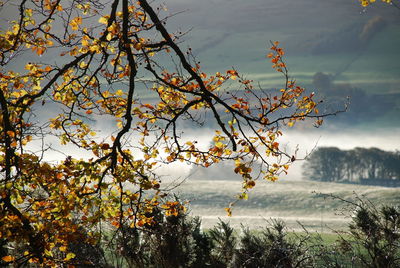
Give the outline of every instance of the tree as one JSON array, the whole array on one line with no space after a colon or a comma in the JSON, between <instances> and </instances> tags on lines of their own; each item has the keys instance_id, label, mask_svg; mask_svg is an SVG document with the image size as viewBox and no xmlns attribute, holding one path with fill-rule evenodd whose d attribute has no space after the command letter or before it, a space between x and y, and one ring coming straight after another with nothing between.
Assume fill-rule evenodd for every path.
<instances>
[{"instance_id":1,"label":"tree","mask_svg":"<svg viewBox=\"0 0 400 268\"><path fill-rule=\"evenodd\" d=\"M392 5L397 8L400 9L399 4L397 0L381 0L382 2ZM376 0L359 0L360 4L364 7L366 7L376 2Z\"/></svg>"},{"instance_id":2,"label":"tree","mask_svg":"<svg viewBox=\"0 0 400 268\"><path fill-rule=\"evenodd\" d=\"M344 175L346 159L347 158L345 152L335 147L320 147L309 155L307 161L304 165L304 176L308 179L322 181L341 181L345 179Z\"/></svg>"},{"instance_id":3,"label":"tree","mask_svg":"<svg viewBox=\"0 0 400 268\"><path fill-rule=\"evenodd\" d=\"M311 118L319 126L325 114L319 114L314 94L307 92L290 78L283 59L284 51L274 42L268 55L274 69L283 74L283 89L269 90L253 87L252 83L233 69L209 75L205 74L189 49L185 52L178 45L181 32L170 33L165 26L168 17L161 7L154 8L146 1L115 0L105 3L97 0L81 1L22 0L17 3L10 1L1 4L1 12L14 18L7 25L3 25L0 34L0 66L0 139L2 145L0 149L0 237L10 245L20 244L23 251L8 252L2 261L20 264L28 262L51 266L62 264L80 265L72 241L79 240L88 244L96 245L105 232L122 231L124 225L134 229L158 223L155 210L161 210L167 216L176 215L183 205L179 202L167 201L168 190L164 189L154 170L160 165L180 161L207 167L218 162L227 160L235 162L235 171L243 180L242 198L247 198L247 192L254 186L258 178L275 181L280 173L285 172L296 157L284 151L277 141L283 126L293 126L296 122ZM211 146L205 147L183 134L183 123L200 126L207 120L215 122L216 129ZM66 152L63 160L53 161L52 154L58 150ZM108 122L108 127L99 131L95 122ZM63 147L51 145L49 139L58 138ZM252 164L261 165L258 174L252 174ZM144 91L153 98L144 98ZM80 153L67 152L73 149ZM79 158L83 152L87 157ZM227 91L228 87L236 90Z\"/></svg>"}]
</instances>

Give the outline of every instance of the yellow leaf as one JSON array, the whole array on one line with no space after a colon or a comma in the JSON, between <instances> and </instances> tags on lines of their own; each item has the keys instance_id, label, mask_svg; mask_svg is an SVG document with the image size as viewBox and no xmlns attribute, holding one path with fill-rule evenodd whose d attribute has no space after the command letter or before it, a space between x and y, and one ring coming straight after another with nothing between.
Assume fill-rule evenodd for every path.
<instances>
[{"instance_id":1,"label":"yellow leaf","mask_svg":"<svg viewBox=\"0 0 400 268\"><path fill-rule=\"evenodd\" d=\"M16 200L18 204L21 204L25 201L23 199L19 194L16 198Z\"/></svg>"},{"instance_id":2,"label":"yellow leaf","mask_svg":"<svg viewBox=\"0 0 400 268\"><path fill-rule=\"evenodd\" d=\"M225 145L221 142L218 142L214 145L218 148L223 148L224 146Z\"/></svg>"},{"instance_id":3,"label":"yellow leaf","mask_svg":"<svg viewBox=\"0 0 400 268\"><path fill-rule=\"evenodd\" d=\"M106 24L107 26L108 22L108 17L106 16L102 17L97 21L102 24Z\"/></svg>"},{"instance_id":4,"label":"yellow leaf","mask_svg":"<svg viewBox=\"0 0 400 268\"><path fill-rule=\"evenodd\" d=\"M75 18L71 20L69 24L73 30L78 30L79 28L79 26L82 22L82 18L80 17L75 17Z\"/></svg>"},{"instance_id":5,"label":"yellow leaf","mask_svg":"<svg viewBox=\"0 0 400 268\"><path fill-rule=\"evenodd\" d=\"M107 41L111 41L112 37L112 33L108 33L106 37Z\"/></svg>"},{"instance_id":6,"label":"yellow leaf","mask_svg":"<svg viewBox=\"0 0 400 268\"><path fill-rule=\"evenodd\" d=\"M83 60L79 65L79 66L81 69L85 69L87 66L87 65Z\"/></svg>"},{"instance_id":7,"label":"yellow leaf","mask_svg":"<svg viewBox=\"0 0 400 268\"><path fill-rule=\"evenodd\" d=\"M239 197L239 199L248 200L248 194L246 193L242 193Z\"/></svg>"},{"instance_id":8,"label":"yellow leaf","mask_svg":"<svg viewBox=\"0 0 400 268\"><path fill-rule=\"evenodd\" d=\"M225 212L226 211L228 216L231 217L232 216L232 212L231 208L225 208Z\"/></svg>"},{"instance_id":9,"label":"yellow leaf","mask_svg":"<svg viewBox=\"0 0 400 268\"><path fill-rule=\"evenodd\" d=\"M46 256L48 256L53 257L53 253L49 250L45 249L45 252L44 252Z\"/></svg>"},{"instance_id":10,"label":"yellow leaf","mask_svg":"<svg viewBox=\"0 0 400 268\"><path fill-rule=\"evenodd\" d=\"M76 255L75 254L70 252L71 253L68 253L64 259L66 261L70 260L71 259L75 258Z\"/></svg>"}]
</instances>

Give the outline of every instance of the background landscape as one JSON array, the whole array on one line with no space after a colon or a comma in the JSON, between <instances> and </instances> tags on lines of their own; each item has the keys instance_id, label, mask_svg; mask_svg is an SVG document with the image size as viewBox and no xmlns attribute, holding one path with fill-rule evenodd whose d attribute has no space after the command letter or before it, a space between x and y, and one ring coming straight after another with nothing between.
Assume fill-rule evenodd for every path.
<instances>
[{"instance_id":1,"label":"background landscape","mask_svg":"<svg viewBox=\"0 0 400 268\"><path fill-rule=\"evenodd\" d=\"M169 19L169 30L187 32L180 45L190 47L205 71L213 73L233 67L263 88L280 88L284 79L270 68L270 63L265 57L272 41L280 41L286 53L285 57L290 73L297 82L323 98L327 108L341 108L350 95L350 104L347 112L325 120L325 124L317 129L309 126L286 130L282 139L290 152L299 148L299 155L306 155L318 146L333 146L345 150L361 147L368 148L375 147L389 151L400 150L400 53L400 11L394 7L379 3L364 9L355 1L342 0L332 1L301 0L297 1L254 0L250 1L228 0L207 0L203 1L170 1L166 3L170 13L175 15ZM317 196L319 192L330 193L346 198L355 199L354 192L380 204L399 204L400 189L392 188L306 181L302 167L305 161L299 161L292 166L288 174L275 183L259 182L255 191L250 193L249 200L236 203L233 217L229 219L237 228L242 222L255 227L264 225L265 219L272 217L282 217L294 228L300 228L295 222L299 220L312 229L326 232L335 227L343 228L349 219L337 212L345 205L338 201L327 200ZM184 166L162 169L160 173L166 177L186 179L178 189L182 196L190 200L193 214L202 216L204 228L211 226L220 218L227 219L224 209L240 190L240 178L230 171L232 169L224 164L205 169ZM316 73L322 73L327 80L317 81ZM191 132L201 139L201 129Z\"/></svg>"}]
</instances>

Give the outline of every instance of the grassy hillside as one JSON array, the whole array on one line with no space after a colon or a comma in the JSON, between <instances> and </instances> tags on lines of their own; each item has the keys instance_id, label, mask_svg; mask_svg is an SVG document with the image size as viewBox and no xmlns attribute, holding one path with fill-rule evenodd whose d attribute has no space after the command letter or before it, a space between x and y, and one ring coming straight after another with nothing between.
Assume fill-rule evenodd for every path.
<instances>
[{"instance_id":1,"label":"grassy hillside","mask_svg":"<svg viewBox=\"0 0 400 268\"><path fill-rule=\"evenodd\" d=\"M239 227L242 223L256 229L261 226L265 226L265 221L271 218L281 218L286 221L289 227L296 229L301 228L295 221L300 221L310 230L329 232L331 228L338 229L344 228L349 220L348 216L351 212L343 202L329 198L323 198L318 193L332 194L347 199L355 199L355 193L368 199L377 204L400 204L400 189L369 186L303 181L278 181L274 183L260 182L250 194L249 200L240 202L235 205L232 217L227 217L224 208L228 206L230 201L236 200L234 196L240 191L240 182L230 181L206 181L197 180L186 182L178 188L179 195L184 198L190 200L192 214L202 216L203 228L209 228L217 222L219 218L230 221L233 226Z\"/></svg>"}]
</instances>

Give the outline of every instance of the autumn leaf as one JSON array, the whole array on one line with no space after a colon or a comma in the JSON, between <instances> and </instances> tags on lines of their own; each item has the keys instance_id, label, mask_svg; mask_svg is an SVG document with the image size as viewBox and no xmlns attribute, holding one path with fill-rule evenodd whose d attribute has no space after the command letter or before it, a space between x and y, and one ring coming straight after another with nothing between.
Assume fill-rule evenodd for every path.
<instances>
[{"instance_id":1,"label":"autumn leaf","mask_svg":"<svg viewBox=\"0 0 400 268\"><path fill-rule=\"evenodd\" d=\"M15 132L13 131L8 131L6 132L8 136L13 138L14 136L15 138Z\"/></svg>"},{"instance_id":2,"label":"autumn leaf","mask_svg":"<svg viewBox=\"0 0 400 268\"><path fill-rule=\"evenodd\" d=\"M232 215L232 209L228 207L224 209L226 210L224 211L226 211L228 216L231 217Z\"/></svg>"},{"instance_id":3,"label":"autumn leaf","mask_svg":"<svg viewBox=\"0 0 400 268\"><path fill-rule=\"evenodd\" d=\"M71 252L69 253L68 253L64 259L64 261L68 261L74 258L75 258L76 254L75 254Z\"/></svg>"},{"instance_id":4,"label":"autumn leaf","mask_svg":"<svg viewBox=\"0 0 400 268\"><path fill-rule=\"evenodd\" d=\"M77 30L79 29L79 25L83 24L82 23L82 18L80 17L76 17L72 19L69 24L71 26L72 30Z\"/></svg>"},{"instance_id":5,"label":"autumn leaf","mask_svg":"<svg viewBox=\"0 0 400 268\"><path fill-rule=\"evenodd\" d=\"M10 255L2 257L2 260L6 262L13 262L15 259L16 258Z\"/></svg>"},{"instance_id":6,"label":"autumn leaf","mask_svg":"<svg viewBox=\"0 0 400 268\"><path fill-rule=\"evenodd\" d=\"M108 16L104 16L102 17L97 21L102 24L106 24L107 26L109 17Z\"/></svg>"}]
</instances>

